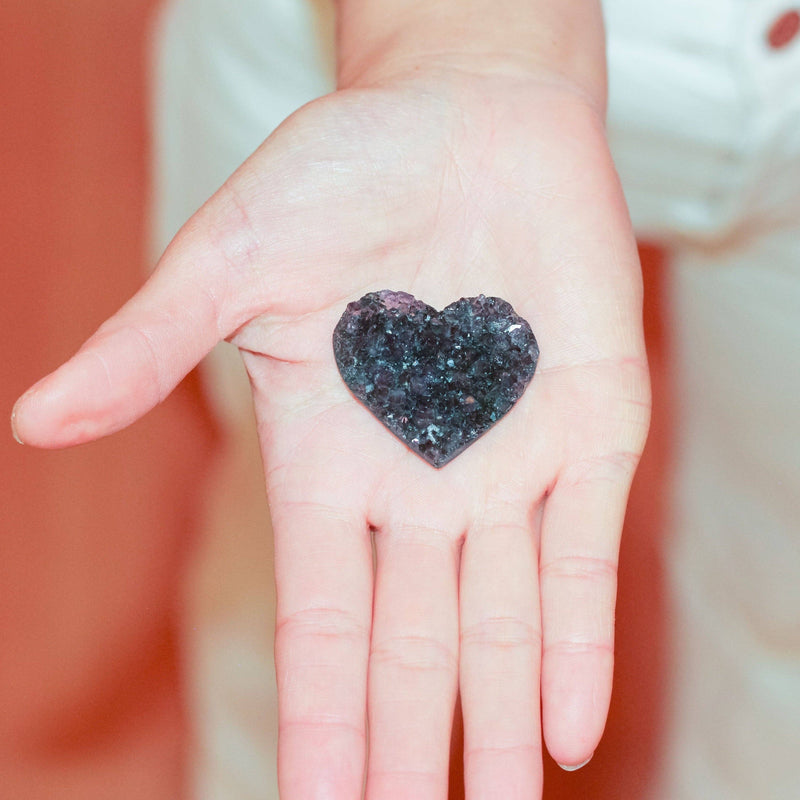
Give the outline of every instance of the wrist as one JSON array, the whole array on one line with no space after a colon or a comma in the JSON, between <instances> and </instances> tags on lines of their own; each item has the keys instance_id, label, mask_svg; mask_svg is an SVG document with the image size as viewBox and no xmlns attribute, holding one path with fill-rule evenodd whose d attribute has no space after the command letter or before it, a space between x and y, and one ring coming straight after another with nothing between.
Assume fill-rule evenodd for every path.
<instances>
[{"instance_id":1,"label":"wrist","mask_svg":"<svg viewBox=\"0 0 800 800\"><path fill-rule=\"evenodd\" d=\"M421 69L456 69L468 72L563 80L583 92L598 106L604 106L606 91L605 42L599 0L423 0L338 0L338 84L340 88L373 84L414 74Z\"/></svg>"}]
</instances>

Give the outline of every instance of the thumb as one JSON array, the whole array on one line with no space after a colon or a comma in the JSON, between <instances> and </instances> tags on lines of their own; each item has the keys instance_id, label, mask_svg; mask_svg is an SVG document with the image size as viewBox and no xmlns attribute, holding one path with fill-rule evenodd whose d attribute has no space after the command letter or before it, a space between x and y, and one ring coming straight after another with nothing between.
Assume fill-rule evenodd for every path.
<instances>
[{"instance_id":1,"label":"thumb","mask_svg":"<svg viewBox=\"0 0 800 800\"><path fill-rule=\"evenodd\" d=\"M219 342L244 323L227 306L231 249L237 251L246 232L231 210L236 204L225 200L229 192L223 189L190 220L169 246L152 275L138 293L100 327L70 360L28 390L17 402L12 413L12 427L16 438L23 443L49 448L65 447L96 439L128 426L167 397L184 376Z\"/></svg>"}]
</instances>

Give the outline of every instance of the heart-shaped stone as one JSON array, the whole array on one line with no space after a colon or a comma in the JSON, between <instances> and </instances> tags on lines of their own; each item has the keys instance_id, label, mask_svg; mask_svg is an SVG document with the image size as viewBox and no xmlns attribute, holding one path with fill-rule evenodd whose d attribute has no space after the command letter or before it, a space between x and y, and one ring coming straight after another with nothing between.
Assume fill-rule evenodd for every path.
<instances>
[{"instance_id":1,"label":"heart-shaped stone","mask_svg":"<svg viewBox=\"0 0 800 800\"><path fill-rule=\"evenodd\" d=\"M534 374L539 354L539 347L528 323L516 314L509 303L499 298L482 296L459 299L440 312L404 292L385 290L368 294L348 305L333 333L333 347L337 366L350 391L391 431L426 461L438 468L450 461L502 418L520 398Z\"/></svg>"}]
</instances>

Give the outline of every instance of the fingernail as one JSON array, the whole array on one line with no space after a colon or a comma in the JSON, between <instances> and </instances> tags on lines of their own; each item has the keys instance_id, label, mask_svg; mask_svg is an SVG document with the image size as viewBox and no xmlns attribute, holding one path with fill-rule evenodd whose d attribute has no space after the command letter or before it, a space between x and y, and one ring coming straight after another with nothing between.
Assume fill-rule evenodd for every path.
<instances>
[{"instance_id":1,"label":"fingernail","mask_svg":"<svg viewBox=\"0 0 800 800\"><path fill-rule=\"evenodd\" d=\"M17 408L20 401L18 400L13 409L11 415L11 426L12 434L14 438L19 444L24 445L24 443L20 437L17 431L16 426L16 418Z\"/></svg>"},{"instance_id":2,"label":"fingernail","mask_svg":"<svg viewBox=\"0 0 800 800\"><path fill-rule=\"evenodd\" d=\"M560 768L568 772L573 772L579 770L590 762L594 754L592 754L583 762L579 764L575 765L567 765L559 764Z\"/></svg>"}]
</instances>

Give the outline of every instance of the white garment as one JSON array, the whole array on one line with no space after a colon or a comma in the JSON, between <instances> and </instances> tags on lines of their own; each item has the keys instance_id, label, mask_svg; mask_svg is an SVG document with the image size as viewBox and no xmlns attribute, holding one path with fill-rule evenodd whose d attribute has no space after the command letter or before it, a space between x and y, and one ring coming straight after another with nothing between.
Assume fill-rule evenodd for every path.
<instances>
[{"instance_id":1,"label":"white garment","mask_svg":"<svg viewBox=\"0 0 800 800\"><path fill-rule=\"evenodd\" d=\"M670 3L615 0L606 3L610 83L609 138L637 232L668 243L672 258L672 321L677 382L677 457L672 529L666 556L672 591L674 681L659 800L793 800L800 797L800 486L800 36L783 50L769 49L766 33L787 6L774 2L676 0Z\"/></svg>"},{"instance_id":2,"label":"white garment","mask_svg":"<svg viewBox=\"0 0 800 800\"><path fill-rule=\"evenodd\" d=\"M800 425L800 37L780 51L768 48L765 33L787 6L771 0L606 0L610 83L609 138L638 233L667 243L673 257L672 310L679 396L674 526L666 556L672 587L675 669L664 773L653 800L796 800L800 795ZM162 19L158 61L156 201L161 246L290 111L332 88L332 9L326 0L173 0ZM201 773L198 797L244 800L275 799L273 733L255 742L242 737L235 709L208 703L198 722L207 758L216 766ZM266 679L273 666L256 663L249 674L265 673L265 686L246 685L245 707L271 709ZM237 692L223 658L205 676L205 693ZM213 389L223 414L243 413L237 394ZM246 640L233 648L229 663L250 657ZM237 775L228 795L224 775ZM213 370L228 370L222 359Z\"/></svg>"}]
</instances>

